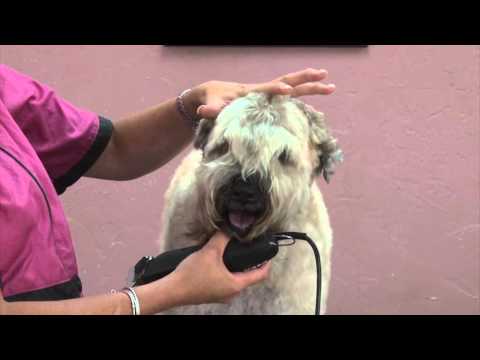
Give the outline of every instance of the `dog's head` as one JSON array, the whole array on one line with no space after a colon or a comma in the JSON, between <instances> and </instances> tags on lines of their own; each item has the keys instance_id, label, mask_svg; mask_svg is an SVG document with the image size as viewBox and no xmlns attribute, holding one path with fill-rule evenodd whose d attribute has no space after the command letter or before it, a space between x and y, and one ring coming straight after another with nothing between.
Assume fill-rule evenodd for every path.
<instances>
[{"instance_id":1,"label":"dog's head","mask_svg":"<svg viewBox=\"0 0 480 360\"><path fill-rule=\"evenodd\" d=\"M216 120L203 119L200 123L195 137L194 146L203 152L203 159L197 173L197 184L200 197L199 209L205 216L204 220L216 229L220 229L242 241L249 241L262 233L280 231L289 218L296 216L308 203L312 184L316 176L322 174L327 182L330 180L335 163L341 161L341 151L326 127L323 114L316 111L298 100L283 96L275 96L271 98L264 94L252 93L247 96L234 101L219 114Z\"/></svg>"}]
</instances>

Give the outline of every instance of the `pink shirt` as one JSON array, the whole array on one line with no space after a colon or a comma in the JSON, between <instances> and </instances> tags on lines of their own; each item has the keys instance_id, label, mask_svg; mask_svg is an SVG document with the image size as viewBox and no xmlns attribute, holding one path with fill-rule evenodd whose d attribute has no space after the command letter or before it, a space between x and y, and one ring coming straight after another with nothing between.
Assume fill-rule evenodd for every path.
<instances>
[{"instance_id":1,"label":"pink shirt","mask_svg":"<svg viewBox=\"0 0 480 360\"><path fill-rule=\"evenodd\" d=\"M80 178L96 160L108 143L112 130L111 122L91 112L77 108L57 95L52 89L0 63L0 284L5 298L27 294L42 294L43 289L60 289L60 293L44 293L43 299L56 299L73 297L81 295L81 283L78 278L77 264L69 228L59 196L66 188ZM74 290L71 290L73 278L77 280ZM65 290L64 285L70 285L70 290ZM23 300L30 299L24 295Z\"/></svg>"}]
</instances>

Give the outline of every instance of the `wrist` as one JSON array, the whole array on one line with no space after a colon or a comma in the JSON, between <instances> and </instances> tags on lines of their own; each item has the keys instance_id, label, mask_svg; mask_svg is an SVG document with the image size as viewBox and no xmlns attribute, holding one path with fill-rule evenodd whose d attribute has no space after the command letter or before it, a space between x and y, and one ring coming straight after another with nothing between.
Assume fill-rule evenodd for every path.
<instances>
[{"instance_id":1,"label":"wrist","mask_svg":"<svg viewBox=\"0 0 480 360\"><path fill-rule=\"evenodd\" d=\"M112 292L111 296L115 299L111 302L114 304L113 315L131 315L132 313L131 302L128 296L128 295L121 291L116 291L112 290Z\"/></svg>"},{"instance_id":2,"label":"wrist","mask_svg":"<svg viewBox=\"0 0 480 360\"><path fill-rule=\"evenodd\" d=\"M171 302L170 307L184 306L192 304L191 299L191 295L189 292L187 279L184 278L183 273L178 271L174 271L166 277L164 279L165 281L163 285L166 289L167 288L171 295L169 299Z\"/></svg>"},{"instance_id":3,"label":"wrist","mask_svg":"<svg viewBox=\"0 0 480 360\"><path fill-rule=\"evenodd\" d=\"M154 282L136 288L140 298L144 311L141 313L152 314L159 313L172 308L185 305L189 305L190 296L185 286L185 282L181 274L174 272Z\"/></svg>"},{"instance_id":4,"label":"wrist","mask_svg":"<svg viewBox=\"0 0 480 360\"><path fill-rule=\"evenodd\" d=\"M205 95L205 91L201 85L198 86L194 87L188 92L183 96L183 100L185 107L185 109L192 120L193 118L196 123L201 119L197 113L197 109L204 104Z\"/></svg>"}]
</instances>

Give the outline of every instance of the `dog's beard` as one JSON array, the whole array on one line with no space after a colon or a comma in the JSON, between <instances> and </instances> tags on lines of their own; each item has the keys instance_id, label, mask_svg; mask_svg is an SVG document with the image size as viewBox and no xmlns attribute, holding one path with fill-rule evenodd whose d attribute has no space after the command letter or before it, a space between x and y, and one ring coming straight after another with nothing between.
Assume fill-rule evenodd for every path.
<instances>
[{"instance_id":1,"label":"dog's beard","mask_svg":"<svg viewBox=\"0 0 480 360\"><path fill-rule=\"evenodd\" d=\"M231 166L222 166L202 167L197 177L203 180L198 182L199 188L198 207L199 217L205 229L212 232L220 230L229 236L234 237L243 242L248 242L263 234L281 231L287 231L283 228L287 225L288 218L299 212L299 202L303 203L307 194L298 190L306 188L303 180L297 176L293 176L280 181L278 177L271 177L267 175L260 176L258 186L259 190L255 197L255 201L248 204L235 204L231 199L232 184L235 178L242 177L243 173L236 163Z\"/></svg>"},{"instance_id":2,"label":"dog's beard","mask_svg":"<svg viewBox=\"0 0 480 360\"><path fill-rule=\"evenodd\" d=\"M254 209L239 209L229 206L228 198L224 196L225 192L222 188L217 191L211 191L208 198L201 199L199 211L204 211L204 222L207 223L209 228L223 231L227 236L235 238L242 242L249 242L263 234L284 231L289 231L292 229L286 229L289 215L295 214L298 207L295 200L293 196L286 201L282 201L271 194L262 199L257 199L262 205L262 210Z\"/></svg>"}]
</instances>

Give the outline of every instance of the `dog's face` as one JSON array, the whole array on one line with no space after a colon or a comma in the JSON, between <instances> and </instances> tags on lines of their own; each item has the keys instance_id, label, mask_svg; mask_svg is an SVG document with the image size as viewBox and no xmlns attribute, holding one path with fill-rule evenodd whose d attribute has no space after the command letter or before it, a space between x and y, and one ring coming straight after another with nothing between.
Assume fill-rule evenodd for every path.
<instances>
[{"instance_id":1,"label":"dog's face","mask_svg":"<svg viewBox=\"0 0 480 360\"><path fill-rule=\"evenodd\" d=\"M200 197L199 210L205 214L205 221L214 228L221 229L229 235L234 236L241 241L249 241L263 233L281 231L288 218L307 209L301 208L307 204L314 178L322 172L327 182L332 172L333 159L332 154L340 154L335 141L329 134L324 123L323 114L317 112L299 101L279 96L269 99L266 95L253 93L246 97L235 100L220 113L216 120L202 120L197 131L195 147L203 151L203 159L197 173L197 184Z\"/></svg>"}]
</instances>

